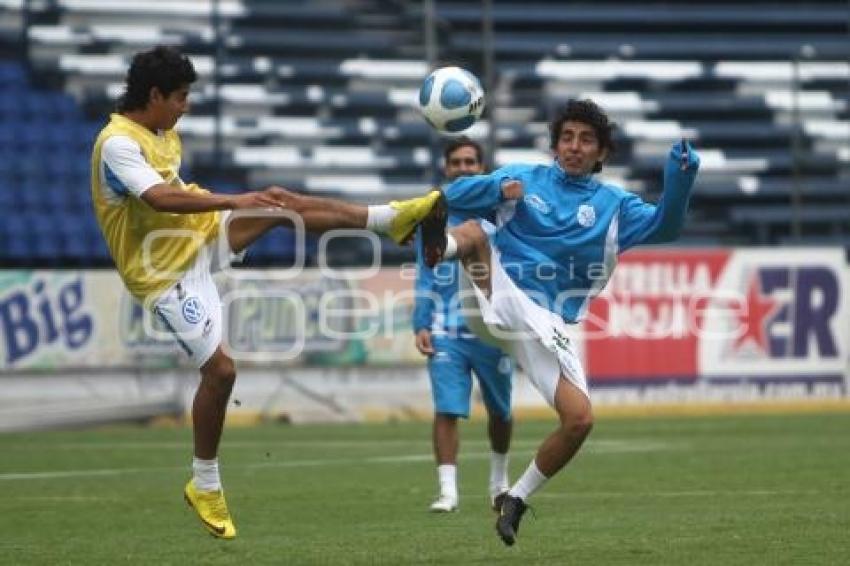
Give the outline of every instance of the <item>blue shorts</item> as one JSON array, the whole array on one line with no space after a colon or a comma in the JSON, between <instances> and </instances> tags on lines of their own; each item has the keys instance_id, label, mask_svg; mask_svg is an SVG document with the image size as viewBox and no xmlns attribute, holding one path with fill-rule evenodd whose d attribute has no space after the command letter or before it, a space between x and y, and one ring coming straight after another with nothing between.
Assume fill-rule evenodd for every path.
<instances>
[{"instance_id":1,"label":"blue shorts","mask_svg":"<svg viewBox=\"0 0 850 566\"><path fill-rule=\"evenodd\" d=\"M490 413L504 420L511 419L511 392L513 368L513 360L499 349L485 344L475 337L451 337L436 335L431 340L436 353L429 358L428 365L434 404L436 413L453 415L465 418L469 416L472 385L471 371L476 374L482 394L484 403Z\"/></svg>"}]
</instances>

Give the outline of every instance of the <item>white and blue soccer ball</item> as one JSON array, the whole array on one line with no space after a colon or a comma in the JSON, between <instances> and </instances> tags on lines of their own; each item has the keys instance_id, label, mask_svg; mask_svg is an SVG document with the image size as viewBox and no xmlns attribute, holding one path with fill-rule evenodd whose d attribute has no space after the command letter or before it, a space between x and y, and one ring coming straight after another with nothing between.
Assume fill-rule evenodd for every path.
<instances>
[{"instance_id":1,"label":"white and blue soccer ball","mask_svg":"<svg viewBox=\"0 0 850 566\"><path fill-rule=\"evenodd\" d=\"M435 69L424 81L419 91L419 108L425 120L438 131L450 134L457 134L469 128L481 115L485 105L484 91L478 78L467 70L453 66Z\"/></svg>"}]
</instances>

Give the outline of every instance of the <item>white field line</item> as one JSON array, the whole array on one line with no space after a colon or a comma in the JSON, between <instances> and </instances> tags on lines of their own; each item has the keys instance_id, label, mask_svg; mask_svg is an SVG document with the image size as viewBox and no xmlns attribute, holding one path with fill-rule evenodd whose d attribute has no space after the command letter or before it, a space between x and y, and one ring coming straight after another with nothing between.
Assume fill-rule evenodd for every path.
<instances>
[{"instance_id":1,"label":"white field line","mask_svg":"<svg viewBox=\"0 0 850 566\"><path fill-rule=\"evenodd\" d=\"M767 497L784 496L807 496L818 495L824 492L814 490L694 490L670 491L641 491L619 492L580 492L552 493L542 492L535 494L534 498L565 499L597 499L620 498L626 499L631 498L691 498L733 496Z\"/></svg>"},{"instance_id":2,"label":"white field line","mask_svg":"<svg viewBox=\"0 0 850 566\"><path fill-rule=\"evenodd\" d=\"M289 460L282 462L264 462L240 465L226 466L231 469L299 468L367 464L389 464L427 462L432 461L433 455L428 452L419 454L348 458L321 458L317 459ZM64 470L0 473L0 481L103 477L140 473L185 471L189 470L189 465L176 467L122 468ZM649 452L680 449L683 447L675 444L652 441L596 441L588 444L587 451L594 454L638 452ZM517 443L528 447L528 449L512 450L511 454L517 457L530 456L534 451L535 442ZM490 452L463 452L462 456L465 460L474 459L490 459ZM268 443L260 443L258 447L272 448ZM112 449L116 449L124 445L116 444ZM310 446L317 446L319 443L311 443ZM188 443L181 447L186 448ZM284 443L284 447L290 444Z\"/></svg>"},{"instance_id":3,"label":"white field line","mask_svg":"<svg viewBox=\"0 0 850 566\"><path fill-rule=\"evenodd\" d=\"M120 498L116 497L86 496L73 495L71 496L6 496L3 500L10 501L24 501L35 502L58 503L82 503L103 502L107 501L114 502L125 501Z\"/></svg>"},{"instance_id":4,"label":"white field line","mask_svg":"<svg viewBox=\"0 0 850 566\"><path fill-rule=\"evenodd\" d=\"M423 449L430 450L431 445L427 438L420 441L394 440L369 440L263 441L223 441L223 447L227 449L253 448L268 449L305 448L356 448L398 446L410 447L421 443ZM72 451L97 450L188 450L191 446L191 439L185 441L149 442L144 441L130 442L75 442L48 444L40 444L32 443L2 446L2 450L29 451L61 450ZM620 440L590 440L582 450L597 453L637 452L682 449L684 444L644 439ZM538 440L516 440L511 443L511 447L536 447L542 442L542 437ZM463 446L487 447L489 443L486 439L476 440L471 439L462 441Z\"/></svg>"}]
</instances>

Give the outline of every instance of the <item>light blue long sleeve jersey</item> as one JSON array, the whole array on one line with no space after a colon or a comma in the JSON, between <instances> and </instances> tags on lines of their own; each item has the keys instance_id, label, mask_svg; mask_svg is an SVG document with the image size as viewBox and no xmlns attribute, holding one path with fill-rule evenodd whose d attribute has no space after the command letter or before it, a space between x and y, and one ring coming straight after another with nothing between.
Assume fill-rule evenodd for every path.
<instances>
[{"instance_id":1,"label":"light blue long sleeve jersey","mask_svg":"<svg viewBox=\"0 0 850 566\"><path fill-rule=\"evenodd\" d=\"M459 288L460 266L458 261L443 262L431 269L426 266L421 251L421 230L417 230L413 248L417 250L417 271L415 287L416 291L413 315L413 323L414 333L426 328L436 334L445 333L471 333L467 327L459 303ZM448 226L455 226L467 220L480 218L475 214L454 211L449 214Z\"/></svg>"},{"instance_id":2,"label":"light blue long sleeve jersey","mask_svg":"<svg viewBox=\"0 0 850 566\"><path fill-rule=\"evenodd\" d=\"M459 178L444 189L450 213L481 217L506 206L500 187L509 179L523 182L524 196L516 202L514 212L496 228L491 240L509 277L538 304L561 315L570 324L583 318L591 298L601 291L611 275L619 254L637 245L670 242L678 237L686 215L689 197L699 164L699 156L689 146L687 168L681 170L682 148L678 143L671 149L664 168L663 195L655 206L617 186L600 182L592 176L579 177L567 175L556 161L549 165L508 165L489 174Z\"/></svg>"}]
</instances>

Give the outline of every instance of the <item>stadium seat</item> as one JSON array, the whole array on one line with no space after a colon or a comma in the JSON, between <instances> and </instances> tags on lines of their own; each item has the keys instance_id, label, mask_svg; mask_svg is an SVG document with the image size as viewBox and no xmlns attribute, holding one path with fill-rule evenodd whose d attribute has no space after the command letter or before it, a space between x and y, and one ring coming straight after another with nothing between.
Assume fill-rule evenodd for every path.
<instances>
[{"instance_id":1,"label":"stadium seat","mask_svg":"<svg viewBox=\"0 0 850 566\"><path fill-rule=\"evenodd\" d=\"M15 194L15 185L11 176L0 172L0 209L5 210L15 210L18 203Z\"/></svg>"},{"instance_id":2,"label":"stadium seat","mask_svg":"<svg viewBox=\"0 0 850 566\"><path fill-rule=\"evenodd\" d=\"M34 235L29 223L29 219L23 214L10 215L4 220L5 232L5 248L9 260L14 262L19 265L24 264L31 261L32 241Z\"/></svg>"},{"instance_id":3,"label":"stadium seat","mask_svg":"<svg viewBox=\"0 0 850 566\"><path fill-rule=\"evenodd\" d=\"M28 81L24 67L16 61L0 61L0 92L26 88Z\"/></svg>"}]
</instances>

